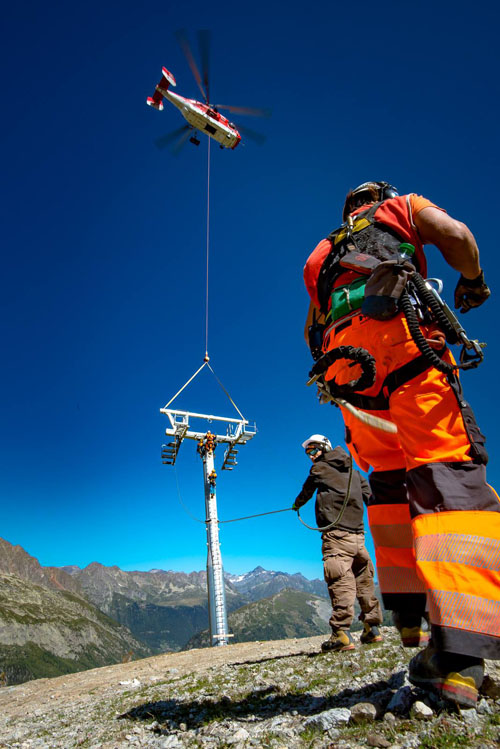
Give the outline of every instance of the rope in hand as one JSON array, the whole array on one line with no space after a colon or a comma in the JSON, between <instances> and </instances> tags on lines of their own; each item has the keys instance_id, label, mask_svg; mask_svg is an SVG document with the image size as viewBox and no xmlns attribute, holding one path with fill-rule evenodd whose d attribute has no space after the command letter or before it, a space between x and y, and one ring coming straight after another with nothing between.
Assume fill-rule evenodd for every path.
<instances>
[{"instance_id":1,"label":"rope in hand","mask_svg":"<svg viewBox=\"0 0 500 749\"><path fill-rule=\"evenodd\" d=\"M300 516L298 509L297 511L297 515L301 523L306 527L311 530L322 532L328 531L337 525L341 520L347 506L350 497L350 493L353 473L353 461L351 453L350 458L348 482L346 493L342 506L335 521L324 527L317 527L311 526L304 522Z\"/></svg>"},{"instance_id":2,"label":"rope in hand","mask_svg":"<svg viewBox=\"0 0 500 749\"><path fill-rule=\"evenodd\" d=\"M336 526L340 521L345 511L349 499L353 473L352 456L350 456L350 460L348 484L343 504L335 521L327 526L323 527L316 527L308 525L300 516L298 509L297 516L301 523L307 528L311 530L322 532L326 531ZM225 520L218 519L218 524L224 524L241 521L258 517L290 511L292 511L293 507L289 507L281 509ZM202 520L193 515L182 500L178 479L176 467L174 466L178 496L179 502L186 513L190 517L197 522L205 525L209 522L208 519Z\"/></svg>"}]
</instances>

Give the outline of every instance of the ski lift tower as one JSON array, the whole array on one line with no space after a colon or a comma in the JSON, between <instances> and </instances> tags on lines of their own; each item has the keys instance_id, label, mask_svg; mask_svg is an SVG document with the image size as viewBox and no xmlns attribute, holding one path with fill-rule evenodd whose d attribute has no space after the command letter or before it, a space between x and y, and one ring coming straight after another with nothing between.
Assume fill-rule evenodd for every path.
<instances>
[{"instance_id":1,"label":"ski lift tower","mask_svg":"<svg viewBox=\"0 0 500 749\"><path fill-rule=\"evenodd\" d=\"M209 612L210 642L212 646L227 645L229 636L227 618L223 568L220 550L216 495L216 484L217 476L214 463L214 452L218 444L227 445L223 458L221 470L233 470L237 464L236 457L239 447L245 445L256 433L256 425L250 423L240 415L240 419L210 415L172 409L167 406L159 410L168 417L170 424L165 434L173 439L162 447L162 459L164 464L174 465L180 448L185 438L198 442L197 450L203 462L204 490L205 497L207 544L207 581ZM192 419L226 424L226 434L220 434L209 431L198 431L191 428L190 423Z\"/></svg>"}]
</instances>

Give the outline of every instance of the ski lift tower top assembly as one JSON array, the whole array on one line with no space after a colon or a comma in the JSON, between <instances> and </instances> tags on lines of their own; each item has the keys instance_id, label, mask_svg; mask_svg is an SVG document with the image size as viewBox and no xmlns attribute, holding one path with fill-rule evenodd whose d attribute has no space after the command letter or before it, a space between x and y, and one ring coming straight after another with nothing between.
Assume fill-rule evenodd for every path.
<instances>
[{"instance_id":1,"label":"ski lift tower top assembly","mask_svg":"<svg viewBox=\"0 0 500 749\"><path fill-rule=\"evenodd\" d=\"M220 549L216 494L216 483L217 477L214 461L214 452L218 444L226 445L221 470L233 470L237 464L236 457L239 447L244 445L256 435L256 424L250 424L242 415L226 391L225 391L241 418L232 418L178 410L168 407L181 391L159 412L166 415L170 423L166 430L165 434L173 439L162 447L162 460L164 464L175 465L180 447L185 439L197 441L197 451L203 463L207 542L207 583L209 610L210 644L214 646L228 645L228 629L223 567ZM226 424L225 434L214 433L210 431L192 429L190 421L194 419L214 423ZM184 387L207 365L216 376L207 360Z\"/></svg>"}]
</instances>

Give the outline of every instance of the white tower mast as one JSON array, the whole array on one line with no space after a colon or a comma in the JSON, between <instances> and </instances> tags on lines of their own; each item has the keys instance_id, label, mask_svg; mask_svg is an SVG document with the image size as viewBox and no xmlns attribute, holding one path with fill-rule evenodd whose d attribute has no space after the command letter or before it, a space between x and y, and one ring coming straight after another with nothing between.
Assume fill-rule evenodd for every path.
<instances>
[{"instance_id":1,"label":"white tower mast","mask_svg":"<svg viewBox=\"0 0 500 749\"><path fill-rule=\"evenodd\" d=\"M220 550L219 533L219 523L217 514L216 483L217 476L214 465L214 454L217 444L227 444L221 468L223 470L232 470L237 464L236 457L239 446L247 443L256 433L256 427L243 418L239 419L223 417L169 409L168 405L159 411L167 415L171 426L166 429L166 435L173 437L172 441L162 447L162 459L165 464L175 464L178 452L184 438L198 441L198 450L203 462L207 541L207 586L209 609L210 643L213 646L227 645L229 636L228 629L223 566ZM214 434L210 432L191 431L189 427L189 417L209 421L226 422L227 430L225 435Z\"/></svg>"}]
</instances>

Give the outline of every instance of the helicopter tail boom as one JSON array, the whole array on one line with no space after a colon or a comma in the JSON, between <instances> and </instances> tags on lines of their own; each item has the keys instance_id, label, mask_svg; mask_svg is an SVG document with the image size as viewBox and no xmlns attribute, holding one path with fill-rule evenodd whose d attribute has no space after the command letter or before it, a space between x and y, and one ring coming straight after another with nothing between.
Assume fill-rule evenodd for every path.
<instances>
[{"instance_id":1,"label":"helicopter tail boom","mask_svg":"<svg viewBox=\"0 0 500 749\"><path fill-rule=\"evenodd\" d=\"M162 66L162 77L160 81L157 85L153 97L148 97L146 103L159 111L163 111L163 99L168 89L169 85L176 86L176 80L172 73Z\"/></svg>"}]
</instances>

